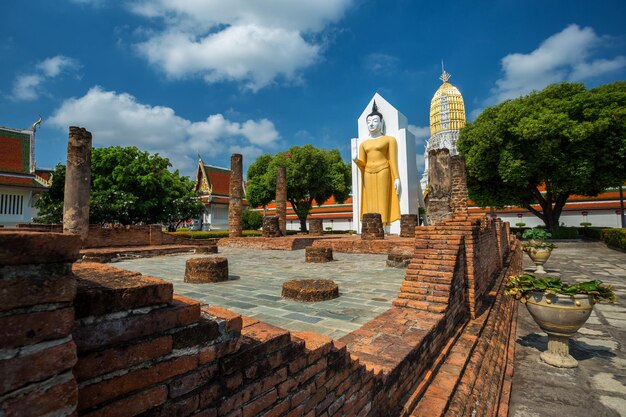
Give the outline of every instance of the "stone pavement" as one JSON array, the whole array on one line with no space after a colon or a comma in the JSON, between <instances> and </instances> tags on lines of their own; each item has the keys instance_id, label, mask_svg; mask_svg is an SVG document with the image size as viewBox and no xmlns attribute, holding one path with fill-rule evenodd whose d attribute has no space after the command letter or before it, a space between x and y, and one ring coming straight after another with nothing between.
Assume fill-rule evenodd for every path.
<instances>
[{"instance_id":1,"label":"stone pavement","mask_svg":"<svg viewBox=\"0 0 626 417\"><path fill-rule=\"evenodd\" d=\"M218 256L225 256L229 262L229 281L209 284L191 284L183 282L186 260L199 255L173 255L115 262L113 266L165 279L172 282L176 293L201 301L209 305L217 305L291 331L312 331L337 339L356 329L391 307L391 302L396 298L405 274L405 269L390 268L386 266L387 255L334 253L335 261L328 263L305 263L305 250L287 251L255 250L239 248L220 248ZM281 298L282 283L288 279L319 278L332 279L339 285L340 297L333 300L311 303L304 303Z\"/></svg>"},{"instance_id":2,"label":"stone pavement","mask_svg":"<svg viewBox=\"0 0 626 417\"><path fill-rule=\"evenodd\" d=\"M568 282L598 279L613 286L617 296L616 304L596 304L589 320L570 341L570 352L579 362L579 367L572 369L555 368L544 363L538 357L547 347L547 336L535 323L524 306L520 304L514 370L509 417L532 417L555 416L582 417L626 416L626 253L609 249L601 242L560 242L545 266L549 274L554 275L560 271L563 281ZM525 254L524 267L533 266Z\"/></svg>"}]
</instances>

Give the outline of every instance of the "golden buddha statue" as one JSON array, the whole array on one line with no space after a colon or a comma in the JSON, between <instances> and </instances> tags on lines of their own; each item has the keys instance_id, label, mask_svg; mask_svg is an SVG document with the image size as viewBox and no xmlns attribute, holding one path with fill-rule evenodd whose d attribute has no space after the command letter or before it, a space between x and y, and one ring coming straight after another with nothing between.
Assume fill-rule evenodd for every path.
<instances>
[{"instance_id":1,"label":"golden buddha statue","mask_svg":"<svg viewBox=\"0 0 626 417\"><path fill-rule=\"evenodd\" d=\"M369 138L359 145L358 157L353 159L360 171L362 177L360 218L366 213L380 213L383 224L387 225L400 218L400 206L399 202L400 186L397 158L397 145L395 137L383 135L383 117L374 101L372 111L366 118L369 134Z\"/></svg>"}]
</instances>

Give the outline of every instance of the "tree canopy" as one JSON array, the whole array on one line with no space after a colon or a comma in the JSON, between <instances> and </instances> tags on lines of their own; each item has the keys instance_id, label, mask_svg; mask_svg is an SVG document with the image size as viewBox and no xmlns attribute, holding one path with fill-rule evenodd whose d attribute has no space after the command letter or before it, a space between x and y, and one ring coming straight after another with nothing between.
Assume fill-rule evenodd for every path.
<instances>
[{"instance_id":1,"label":"tree canopy","mask_svg":"<svg viewBox=\"0 0 626 417\"><path fill-rule=\"evenodd\" d=\"M193 181L179 174L178 170L172 172L168 169L171 165L168 159L156 154L152 155L135 147L92 148L90 204L90 223L150 224L155 223L167 224L174 227L184 220L201 215L204 206L196 198ZM48 223L57 223L62 221L65 174L65 166L60 164L55 168L51 189L37 201L36 206L39 210L39 216L36 221Z\"/></svg>"},{"instance_id":2,"label":"tree canopy","mask_svg":"<svg viewBox=\"0 0 626 417\"><path fill-rule=\"evenodd\" d=\"M286 167L287 191L287 199L291 204L300 221L302 231L306 231L306 219L313 206L314 202L320 205L333 196L340 203L349 197L351 181L351 166L342 160L340 153L336 150L328 150L315 148L311 145L305 145L300 147L295 146L286 151L273 156L268 154L260 156L249 168L247 173L246 198L251 206L265 206L275 198L276 175L278 168L282 166Z\"/></svg>"},{"instance_id":3,"label":"tree canopy","mask_svg":"<svg viewBox=\"0 0 626 417\"><path fill-rule=\"evenodd\" d=\"M543 90L487 108L461 131L457 146L460 153L465 156L468 174L468 196L481 207L523 206L541 219L549 230L556 227L562 210L568 198L573 194L591 196L597 195L607 188L621 185L626 179L626 82L621 81L586 90L583 84L567 83L551 85ZM534 209L533 204L539 204L540 210Z\"/></svg>"}]
</instances>

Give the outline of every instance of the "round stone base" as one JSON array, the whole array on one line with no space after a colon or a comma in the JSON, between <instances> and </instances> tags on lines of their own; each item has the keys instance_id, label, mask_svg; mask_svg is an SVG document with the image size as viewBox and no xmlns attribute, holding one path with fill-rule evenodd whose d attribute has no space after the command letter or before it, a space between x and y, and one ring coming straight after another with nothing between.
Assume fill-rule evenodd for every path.
<instances>
[{"instance_id":1,"label":"round stone base","mask_svg":"<svg viewBox=\"0 0 626 417\"><path fill-rule=\"evenodd\" d=\"M195 252L197 254L213 254L218 253L218 248L215 244L210 246L200 246L196 247Z\"/></svg>"},{"instance_id":2,"label":"round stone base","mask_svg":"<svg viewBox=\"0 0 626 417\"><path fill-rule=\"evenodd\" d=\"M305 250L305 261L307 262L320 263L324 263L333 261L333 257L332 248L316 247L308 246Z\"/></svg>"},{"instance_id":3,"label":"round stone base","mask_svg":"<svg viewBox=\"0 0 626 417\"><path fill-rule=\"evenodd\" d=\"M559 336L552 334L548 334L548 349L540 354L541 361L553 366L563 368L574 368L578 366L578 361L569 354L569 336Z\"/></svg>"},{"instance_id":4,"label":"round stone base","mask_svg":"<svg viewBox=\"0 0 626 417\"><path fill-rule=\"evenodd\" d=\"M228 281L228 260L223 257L212 257L208 258L193 258L186 261L186 269L184 278L184 282L189 283L211 283L224 281Z\"/></svg>"},{"instance_id":5,"label":"round stone base","mask_svg":"<svg viewBox=\"0 0 626 417\"><path fill-rule=\"evenodd\" d=\"M302 280L291 280L283 283L282 292L282 297L293 299L299 301L305 301L309 302L316 301L321 301L333 299L338 297L339 293L337 284L331 280L321 279L304 279Z\"/></svg>"}]
</instances>

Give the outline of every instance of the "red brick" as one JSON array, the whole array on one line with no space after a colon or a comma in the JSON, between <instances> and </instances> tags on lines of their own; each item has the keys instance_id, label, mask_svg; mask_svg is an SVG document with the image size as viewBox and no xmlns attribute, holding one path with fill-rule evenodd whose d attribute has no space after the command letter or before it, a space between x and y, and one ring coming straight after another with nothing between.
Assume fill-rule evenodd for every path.
<instances>
[{"instance_id":1,"label":"red brick","mask_svg":"<svg viewBox=\"0 0 626 417\"><path fill-rule=\"evenodd\" d=\"M168 400L158 411L148 414L152 417L186 417L194 413L198 409L199 403L199 399L198 395L193 395L182 399L176 400Z\"/></svg>"},{"instance_id":2,"label":"red brick","mask_svg":"<svg viewBox=\"0 0 626 417\"><path fill-rule=\"evenodd\" d=\"M194 371L182 377L176 379L169 383L170 398L175 398L184 395L205 384L210 383L217 373L218 369L217 363L209 366L205 366Z\"/></svg>"},{"instance_id":3,"label":"red brick","mask_svg":"<svg viewBox=\"0 0 626 417\"><path fill-rule=\"evenodd\" d=\"M23 314L0 317L0 329L4 329L0 332L0 346L5 348L18 347L37 343L43 341L64 338L70 334L74 323L74 313L73 308L64 308L57 310L27 313Z\"/></svg>"},{"instance_id":4,"label":"red brick","mask_svg":"<svg viewBox=\"0 0 626 417\"><path fill-rule=\"evenodd\" d=\"M46 390L38 389L28 392L18 397L5 400L0 403L0 414L4 417L31 417L47 415L54 415L54 412L77 404L77 385L73 378L66 382L55 385Z\"/></svg>"},{"instance_id":5,"label":"red brick","mask_svg":"<svg viewBox=\"0 0 626 417\"><path fill-rule=\"evenodd\" d=\"M193 415L193 417L217 417L217 410L216 408L212 408L210 409L206 409L199 412Z\"/></svg>"},{"instance_id":6,"label":"red brick","mask_svg":"<svg viewBox=\"0 0 626 417\"><path fill-rule=\"evenodd\" d=\"M32 272L22 272L25 274L40 274L32 276L19 276L12 278L6 278L0 279L0 312L11 310L16 308L40 304L53 303L71 302L74 298L76 294L76 283L74 278L69 270L69 266L61 264L57 267L68 272L60 276L56 276L49 270L52 266L37 266L37 270Z\"/></svg>"},{"instance_id":7,"label":"red brick","mask_svg":"<svg viewBox=\"0 0 626 417\"><path fill-rule=\"evenodd\" d=\"M212 316L222 320L226 320L226 330L229 332L241 332L243 325L242 316L238 314L224 308L216 306L210 306L202 309L202 311Z\"/></svg>"},{"instance_id":8,"label":"red brick","mask_svg":"<svg viewBox=\"0 0 626 417\"><path fill-rule=\"evenodd\" d=\"M0 395L13 390L31 382L41 381L53 376L73 367L76 362L76 345L71 341L66 343L41 350L32 354L28 355L0 361L0 391Z\"/></svg>"},{"instance_id":9,"label":"red brick","mask_svg":"<svg viewBox=\"0 0 626 417\"><path fill-rule=\"evenodd\" d=\"M161 385L138 393L107 405L104 407L83 416L88 417L122 417L133 416L139 414L164 403L167 399L167 386Z\"/></svg>"},{"instance_id":10,"label":"red brick","mask_svg":"<svg viewBox=\"0 0 626 417\"><path fill-rule=\"evenodd\" d=\"M198 321L200 314L200 303L175 294L173 303L167 307L150 311L149 313L96 323L91 325L80 326L74 330L73 335L78 347L78 352L87 352L105 346L120 343L166 331L176 327L182 327Z\"/></svg>"},{"instance_id":11,"label":"red brick","mask_svg":"<svg viewBox=\"0 0 626 417\"><path fill-rule=\"evenodd\" d=\"M289 400L286 400L279 403L269 410L262 415L264 417L278 417L282 415L289 410L290 406L290 404Z\"/></svg>"},{"instance_id":12,"label":"red brick","mask_svg":"<svg viewBox=\"0 0 626 417\"><path fill-rule=\"evenodd\" d=\"M172 350L172 336L165 336L132 345L118 348L112 348L90 354L80 357L77 364L74 368L74 374L79 382L90 379L96 376L111 372L117 370L132 367L148 360L153 359L169 354Z\"/></svg>"},{"instance_id":13,"label":"red brick","mask_svg":"<svg viewBox=\"0 0 626 417\"><path fill-rule=\"evenodd\" d=\"M159 382L164 381L170 378L187 372L194 368L197 364L197 360L196 356L184 356L163 362L110 379L81 388L79 399L79 410L83 410L103 402Z\"/></svg>"},{"instance_id":14,"label":"red brick","mask_svg":"<svg viewBox=\"0 0 626 417\"><path fill-rule=\"evenodd\" d=\"M72 268L77 277L78 290L74 304L77 318L101 315L149 306L168 303L172 300L173 286L170 282L157 278L145 276L139 273L123 270L99 263L75 263Z\"/></svg>"},{"instance_id":15,"label":"red brick","mask_svg":"<svg viewBox=\"0 0 626 417\"><path fill-rule=\"evenodd\" d=\"M291 378L290 378L278 385L277 389L280 398L286 398L290 391L298 385L298 383L295 379Z\"/></svg>"},{"instance_id":16,"label":"red brick","mask_svg":"<svg viewBox=\"0 0 626 417\"><path fill-rule=\"evenodd\" d=\"M243 417L255 417L275 403L278 397L275 389L272 390L251 402L245 405L243 409Z\"/></svg>"},{"instance_id":17,"label":"red brick","mask_svg":"<svg viewBox=\"0 0 626 417\"><path fill-rule=\"evenodd\" d=\"M80 236L67 234L53 233L27 232L0 231L0 265L13 265L48 264L72 262L78 258L82 242Z\"/></svg>"}]
</instances>

